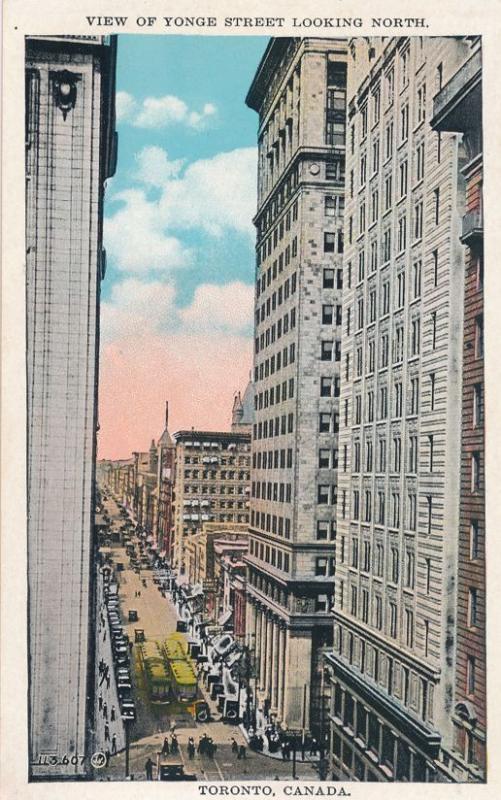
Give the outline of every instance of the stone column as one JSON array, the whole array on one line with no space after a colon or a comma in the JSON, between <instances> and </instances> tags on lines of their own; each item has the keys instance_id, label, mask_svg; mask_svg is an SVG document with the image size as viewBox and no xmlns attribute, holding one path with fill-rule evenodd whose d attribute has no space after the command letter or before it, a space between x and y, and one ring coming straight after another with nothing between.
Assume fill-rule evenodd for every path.
<instances>
[{"instance_id":1,"label":"stone column","mask_svg":"<svg viewBox=\"0 0 501 800\"><path fill-rule=\"evenodd\" d=\"M283 721L288 728L301 728L303 724L304 687L307 686L305 712L304 719L305 727L309 728L309 691L311 684L311 661L312 645L311 630L288 630L286 657L286 668L287 678L285 682L284 709Z\"/></svg>"},{"instance_id":2,"label":"stone column","mask_svg":"<svg viewBox=\"0 0 501 800\"><path fill-rule=\"evenodd\" d=\"M269 700L271 697L271 690L273 667L273 619L271 615L267 615L267 626L266 633L267 631L266 646L266 673L265 688L266 696Z\"/></svg>"},{"instance_id":3,"label":"stone column","mask_svg":"<svg viewBox=\"0 0 501 800\"><path fill-rule=\"evenodd\" d=\"M260 686L261 668L261 619L262 611L259 602L256 606L255 631L255 653L256 675L256 687Z\"/></svg>"},{"instance_id":4,"label":"stone column","mask_svg":"<svg viewBox=\"0 0 501 800\"><path fill-rule=\"evenodd\" d=\"M279 626L279 643L277 663L278 663L278 688L277 711L278 719L283 720L283 707L284 693L285 671L286 649L286 628L283 622Z\"/></svg>"},{"instance_id":5,"label":"stone column","mask_svg":"<svg viewBox=\"0 0 501 800\"><path fill-rule=\"evenodd\" d=\"M247 597L246 606L246 611L245 642L248 647L252 647L253 643L252 639L255 632L256 620L256 610L255 605L252 601L250 597Z\"/></svg>"},{"instance_id":6,"label":"stone column","mask_svg":"<svg viewBox=\"0 0 501 800\"><path fill-rule=\"evenodd\" d=\"M274 713L277 713L278 703L279 684L280 672L280 662L279 658L280 654L280 635L279 620L275 618L273 629L273 651L272 674L272 680L271 703Z\"/></svg>"},{"instance_id":7,"label":"stone column","mask_svg":"<svg viewBox=\"0 0 501 800\"><path fill-rule=\"evenodd\" d=\"M264 608L261 608L261 619L260 642L260 649L259 653L260 659L260 676L259 685L261 690L265 687L266 671L266 632L267 620Z\"/></svg>"}]
</instances>

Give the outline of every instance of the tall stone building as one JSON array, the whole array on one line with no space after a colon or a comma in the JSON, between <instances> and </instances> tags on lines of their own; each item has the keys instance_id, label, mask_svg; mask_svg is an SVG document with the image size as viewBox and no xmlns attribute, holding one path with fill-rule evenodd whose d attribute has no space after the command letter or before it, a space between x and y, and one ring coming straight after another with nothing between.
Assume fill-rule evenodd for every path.
<instances>
[{"instance_id":1,"label":"tall stone building","mask_svg":"<svg viewBox=\"0 0 501 800\"><path fill-rule=\"evenodd\" d=\"M85 777L89 769L89 732L92 721L93 647L90 627L94 612L92 588L94 469L96 439L98 338L100 285L106 263L102 249L102 210L104 181L113 174L115 154L114 115L115 42L100 36L74 37L27 37L26 42L26 207L28 464L29 720L30 775L32 779ZM58 755L54 765L50 756Z\"/></svg>"},{"instance_id":2,"label":"tall stone building","mask_svg":"<svg viewBox=\"0 0 501 800\"><path fill-rule=\"evenodd\" d=\"M171 545L171 564L181 575L185 574L186 560L185 544L188 538L200 532L205 522L217 522L247 524L249 519L250 461L250 434L244 433L199 431L193 430L176 432L173 437L176 445L174 486L174 524Z\"/></svg>"},{"instance_id":3,"label":"tall stone building","mask_svg":"<svg viewBox=\"0 0 501 800\"><path fill-rule=\"evenodd\" d=\"M247 585L247 641L257 654L259 696L285 728L298 729L319 723L321 650L332 642L331 606L333 589L337 491L341 317L344 187L347 42L342 40L276 38L268 44L245 102L259 114L258 145L258 188L254 366L255 418L253 429L251 509Z\"/></svg>"},{"instance_id":4,"label":"tall stone building","mask_svg":"<svg viewBox=\"0 0 501 800\"><path fill-rule=\"evenodd\" d=\"M452 38L404 38L351 40L348 70L348 102L344 284L336 562L333 651L327 660L331 668L331 769L333 777L372 781L438 781L452 779L448 755L454 739L451 717L455 677L454 660L457 614L457 574L460 483L461 373L463 338L464 250L459 238L464 202L464 179L459 170L465 159L459 135L430 128L434 96L456 71L469 49L468 42Z\"/></svg>"},{"instance_id":5,"label":"tall stone building","mask_svg":"<svg viewBox=\"0 0 501 800\"><path fill-rule=\"evenodd\" d=\"M461 475L458 550L456 668L453 709L454 738L451 756L453 773L461 780L485 780L486 754L486 647L485 522L485 432L484 428L483 271L483 221L482 198L483 172L482 143L482 66L480 37L472 37L464 62L434 98L432 126L439 132L457 132L463 134L466 162L461 167L466 183L466 212L462 220L461 241L466 248L464 287L463 364L461 434Z\"/></svg>"}]
</instances>

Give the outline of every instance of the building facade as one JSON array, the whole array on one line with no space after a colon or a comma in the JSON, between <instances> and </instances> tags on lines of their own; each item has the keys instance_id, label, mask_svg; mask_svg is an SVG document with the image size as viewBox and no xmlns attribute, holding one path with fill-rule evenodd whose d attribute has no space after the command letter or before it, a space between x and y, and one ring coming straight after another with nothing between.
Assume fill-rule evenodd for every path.
<instances>
[{"instance_id":1,"label":"building facade","mask_svg":"<svg viewBox=\"0 0 501 800\"><path fill-rule=\"evenodd\" d=\"M432 99L463 61L470 44L456 38L352 39L348 69L348 103L341 393L333 653L328 658L331 685L331 772L334 777L365 781L444 781L452 779L447 756L453 741L451 718L454 683L460 478L461 381L464 274L464 249L460 242L460 225L464 208L463 147L457 133L438 133L431 128Z\"/></svg>"},{"instance_id":2,"label":"building facade","mask_svg":"<svg viewBox=\"0 0 501 800\"><path fill-rule=\"evenodd\" d=\"M483 338L484 301L483 294L483 222L482 199L483 171L482 146L482 66L480 38L472 37L464 62L434 98L432 126L438 131L463 133L466 161L461 168L465 179L466 207L462 222L461 241L465 246L463 363L461 434L461 476L458 549L456 667L453 710L454 739L451 755L453 770L459 780L485 780L486 756L486 670L485 491L484 363Z\"/></svg>"},{"instance_id":3,"label":"building facade","mask_svg":"<svg viewBox=\"0 0 501 800\"><path fill-rule=\"evenodd\" d=\"M250 434L244 433L198 431L179 431L174 436L176 447L174 517L172 548L172 565L180 575L185 575L185 544L188 538L198 533L206 522L247 524L249 520L250 464Z\"/></svg>"},{"instance_id":4,"label":"building facade","mask_svg":"<svg viewBox=\"0 0 501 800\"><path fill-rule=\"evenodd\" d=\"M26 206L28 474L29 742L31 779L87 777L92 720L94 668L91 624L94 616L92 582L94 490L96 440L100 286L106 260L102 248L102 210L104 181L113 174L116 148L114 133L115 42L99 36L75 37L27 37L26 44ZM46 754L66 755L68 764L43 765Z\"/></svg>"},{"instance_id":5,"label":"building facade","mask_svg":"<svg viewBox=\"0 0 501 800\"><path fill-rule=\"evenodd\" d=\"M291 730L310 726L310 718L318 721L320 653L332 640L331 606L335 558L339 409L344 188L347 42L343 40L278 38L268 44L245 102L259 114L258 143L258 186L254 369L255 415L253 430L251 510L247 581L247 642L257 655L259 698L283 726Z\"/></svg>"}]
</instances>

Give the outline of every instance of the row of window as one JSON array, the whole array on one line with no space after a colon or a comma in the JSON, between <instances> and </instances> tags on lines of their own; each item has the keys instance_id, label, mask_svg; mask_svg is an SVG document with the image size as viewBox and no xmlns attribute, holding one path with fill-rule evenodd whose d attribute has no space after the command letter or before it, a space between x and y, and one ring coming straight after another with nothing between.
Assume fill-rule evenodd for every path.
<instances>
[{"instance_id":1,"label":"row of window","mask_svg":"<svg viewBox=\"0 0 501 800\"><path fill-rule=\"evenodd\" d=\"M250 537L249 548L250 554L263 561L270 564L285 572L289 572L290 568L290 555L284 552L280 549L270 545L264 544Z\"/></svg>"},{"instance_id":2,"label":"row of window","mask_svg":"<svg viewBox=\"0 0 501 800\"><path fill-rule=\"evenodd\" d=\"M290 483L258 481L256 482L252 482L251 489L251 496L259 500L259 499L283 503L290 503L292 499Z\"/></svg>"},{"instance_id":3,"label":"row of window","mask_svg":"<svg viewBox=\"0 0 501 800\"><path fill-rule=\"evenodd\" d=\"M294 330L296 326L296 308L294 307L280 319L258 337L255 338L255 353L256 355L263 350L280 339L284 334L284 336L290 331Z\"/></svg>"},{"instance_id":4,"label":"row of window","mask_svg":"<svg viewBox=\"0 0 501 800\"><path fill-rule=\"evenodd\" d=\"M291 248L289 244L285 250L273 264L257 278L256 293L258 298L262 295L271 284L289 265L291 261ZM293 273L284 283L271 298L256 311L256 325L263 321L266 316L286 299L296 291L296 273ZM292 256L294 259L297 255L297 235L292 241Z\"/></svg>"},{"instance_id":5,"label":"row of window","mask_svg":"<svg viewBox=\"0 0 501 800\"><path fill-rule=\"evenodd\" d=\"M199 477L223 480L229 480L248 481L250 478L250 473L241 471L240 472L221 470L218 475L217 471L201 471L197 469L184 469L184 479L198 479Z\"/></svg>"},{"instance_id":6,"label":"row of window","mask_svg":"<svg viewBox=\"0 0 501 800\"><path fill-rule=\"evenodd\" d=\"M261 529L261 530L281 536L285 536L286 540L290 538L291 524L290 518L268 513L262 511L251 509L251 525Z\"/></svg>"},{"instance_id":7,"label":"row of window","mask_svg":"<svg viewBox=\"0 0 501 800\"><path fill-rule=\"evenodd\" d=\"M287 346L262 362L254 367L254 383L257 383L261 380L270 376L291 364L295 363L295 342L292 342L287 348ZM256 437L256 433L254 433L254 440Z\"/></svg>"},{"instance_id":8,"label":"row of window","mask_svg":"<svg viewBox=\"0 0 501 800\"><path fill-rule=\"evenodd\" d=\"M379 578L384 578L385 558L384 542L376 540L373 547L372 542L368 539L360 539L354 535L351 540L351 550L349 555L346 551L346 536L341 536L338 550L339 564L346 564L352 568ZM403 559L403 586L408 589L415 589L415 551L409 541L405 548ZM400 549L395 542L387 548L388 561L386 565L388 582L398 586L400 578ZM430 593L431 586L432 564L430 558L425 558L423 563L425 579L426 595Z\"/></svg>"},{"instance_id":9,"label":"row of window","mask_svg":"<svg viewBox=\"0 0 501 800\"><path fill-rule=\"evenodd\" d=\"M255 451L253 454L253 469L277 469L292 468L292 448L266 451Z\"/></svg>"},{"instance_id":10,"label":"row of window","mask_svg":"<svg viewBox=\"0 0 501 800\"><path fill-rule=\"evenodd\" d=\"M266 420L254 423L254 439L258 440L280 436L293 433L294 431L294 412Z\"/></svg>"},{"instance_id":11,"label":"row of window","mask_svg":"<svg viewBox=\"0 0 501 800\"><path fill-rule=\"evenodd\" d=\"M207 495L226 494L230 495L239 494L245 494L245 490L247 483L246 481L245 484L230 485L220 484L212 485L198 484L185 484L184 489L184 494L200 494Z\"/></svg>"},{"instance_id":12,"label":"row of window","mask_svg":"<svg viewBox=\"0 0 501 800\"><path fill-rule=\"evenodd\" d=\"M255 410L265 409L269 406L277 405L285 401L294 397L294 377L291 378L278 384L275 386L255 394Z\"/></svg>"},{"instance_id":13,"label":"row of window","mask_svg":"<svg viewBox=\"0 0 501 800\"><path fill-rule=\"evenodd\" d=\"M362 394L355 395L353 424L356 426L367 423L375 422L375 391L370 387L366 390L364 409L364 416L362 412ZM409 390L407 400L407 416L414 416L418 414L420 397L419 390L419 378L410 376L409 381ZM403 382L399 379L394 382L393 401L391 419L400 419L403 414ZM379 386L378 422L388 419L388 386ZM435 373L430 373L429 377L430 383L430 411L435 409Z\"/></svg>"},{"instance_id":14,"label":"row of window","mask_svg":"<svg viewBox=\"0 0 501 800\"><path fill-rule=\"evenodd\" d=\"M352 493L352 520L370 523L374 520L375 525L387 525L398 530L400 526L401 497L399 491L391 491L390 496L390 503L389 514L386 510L386 492L382 490L377 491L377 504L374 500L372 489L365 489L362 497L359 489L354 489ZM407 517L404 521L406 529L412 531L416 531L417 521L417 494L413 491L407 495ZM433 497L429 495L420 495L425 501L426 516L426 526L425 530L429 536L433 528ZM345 518L345 508L342 507L342 517Z\"/></svg>"},{"instance_id":15,"label":"row of window","mask_svg":"<svg viewBox=\"0 0 501 800\"><path fill-rule=\"evenodd\" d=\"M298 201L296 200L281 222L275 227L273 232L266 240L266 241L257 248L257 262L258 266L263 263L275 250L283 239L286 232L290 231L292 224L298 220ZM263 283L260 290L264 289ZM297 238L296 241L296 249L297 247Z\"/></svg>"}]
</instances>

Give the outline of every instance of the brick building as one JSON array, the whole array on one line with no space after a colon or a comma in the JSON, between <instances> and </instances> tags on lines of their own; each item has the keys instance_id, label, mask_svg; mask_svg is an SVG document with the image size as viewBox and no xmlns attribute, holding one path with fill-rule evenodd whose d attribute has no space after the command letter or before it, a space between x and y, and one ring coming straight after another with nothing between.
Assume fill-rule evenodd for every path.
<instances>
[{"instance_id":1,"label":"brick building","mask_svg":"<svg viewBox=\"0 0 501 800\"><path fill-rule=\"evenodd\" d=\"M457 630L455 660L456 673L452 714L455 734L451 754L453 769L459 780L481 780L485 778L486 756L486 695L485 488L484 367L483 332L483 223L482 200L483 170L482 147L482 63L479 37L471 37L470 49L460 67L434 98L432 126L439 132L455 131L463 134L465 157L461 172L465 179L466 208L462 222L461 241L465 246L463 362L461 434L461 476L458 555L457 600Z\"/></svg>"},{"instance_id":2,"label":"brick building","mask_svg":"<svg viewBox=\"0 0 501 800\"><path fill-rule=\"evenodd\" d=\"M296 39L284 37L270 40L245 101L259 114L258 141L258 208L255 220L257 235L254 374L255 412L252 451L252 490L247 582L247 642L257 655L259 700L268 702L274 716L286 727L295 730L318 720L319 690L318 676L321 648L332 640L331 603L333 588L337 489L341 313L344 182L347 41L315 38Z\"/></svg>"},{"instance_id":3,"label":"brick building","mask_svg":"<svg viewBox=\"0 0 501 800\"><path fill-rule=\"evenodd\" d=\"M113 174L116 150L114 117L115 40L99 36L34 36L26 38L26 196L27 434L29 674L29 723L30 777L34 779L86 777L92 740L94 675L92 627L94 612L91 567L94 553L93 530L96 439L100 287L106 264L102 247L102 209L105 180ZM67 762L51 766L38 765L39 756L49 753L68 756Z\"/></svg>"},{"instance_id":4,"label":"brick building","mask_svg":"<svg viewBox=\"0 0 501 800\"><path fill-rule=\"evenodd\" d=\"M197 431L193 429L189 431L179 431L174 436L176 447L174 519L172 549L172 564L181 576L185 573L185 543L188 538L198 533L206 522L247 524L249 519L250 457L250 434L244 433Z\"/></svg>"},{"instance_id":5,"label":"brick building","mask_svg":"<svg viewBox=\"0 0 501 800\"><path fill-rule=\"evenodd\" d=\"M452 745L451 702L455 681L454 658L460 483L461 378L464 274L464 249L458 239L464 206L463 147L456 133L438 133L431 128L432 98L451 77L470 50L468 41L452 38L352 39L348 67L348 108L341 398L333 652L327 659L331 677L331 772L334 777L365 781L445 781L453 779L447 754Z\"/></svg>"}]
</instances>

